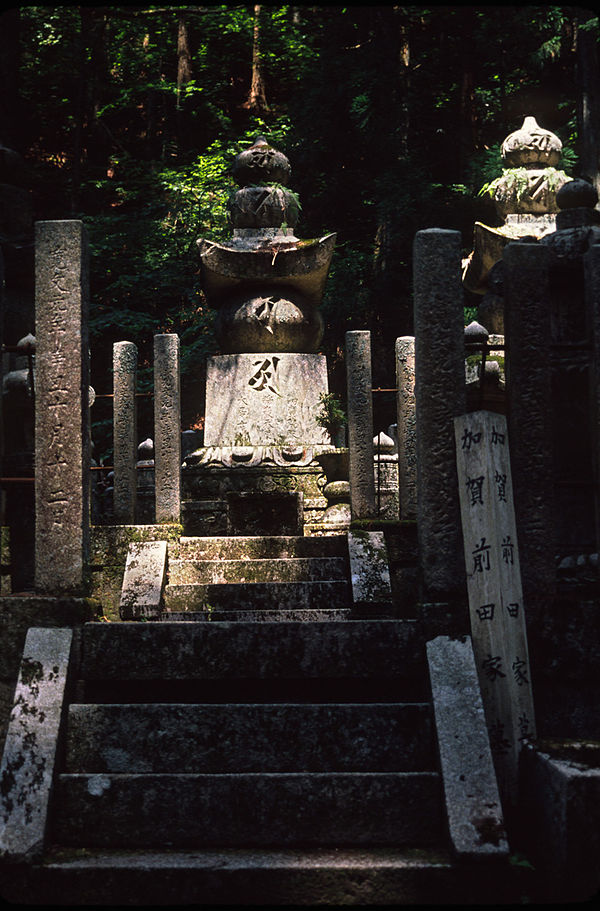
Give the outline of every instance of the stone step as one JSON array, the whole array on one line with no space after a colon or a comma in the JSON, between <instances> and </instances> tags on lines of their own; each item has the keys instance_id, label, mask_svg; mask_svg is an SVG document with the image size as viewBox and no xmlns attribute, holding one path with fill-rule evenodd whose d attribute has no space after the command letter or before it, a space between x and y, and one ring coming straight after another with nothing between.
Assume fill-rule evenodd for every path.
<instances>
[{"instance_id":1,"label":"stone step","mask_svg":"<svg viewBox=\"0 0 600 911\"><path fill-rule=\"evenodd\" d=\"M437 772L374 772L324 773L166 774L59 774L55 798L54 840L59 844L81 847L197 847L220 844L230 847L312 845L316 846L359 845L429 846L441 842L444 834L441 783Z\"/></svg>"},{"instance_id":2,"label":"stone step","mask_svg":"<svg viewBox=\"0 0 600 911\"><path fill-rule=\"evenodd\" d=\"M418 622L414 620L350 620L342 623L334 621L315 624L297 622L256 624L251 622L169 623L126 622L115 624L96 622L84 624L82 630L80 678L91 681L141 681L244 680L293 679L314 680L351 679L359 682L371 679L388 680L390 697L398 701L400 685L409 679L425 677L426 665L423 642Z\"/></svg>"},{"instance_id":3,"label":"stone step","mask_svg":"<svg viewBox=\"0 0 600 911\"><path fill-rule=\"evenodd\" d=\"M301 558L318 557L348 557L347 539L345 534L319 537L299 536L233 536L199 537L181 537L179 542L169 542L169 559L190 560Z\"/></svg>"},{"instance_id":4,"label":"stone step","mask_svg":"<svg viewBox=\"0 0 600 911\"><path fill-rule=\"evenodd\" d=\"M435 764L430 706L422 703L386 704L174 704L69 705L65 771L69 773L167 773L176 769L179 773L337 771L405 771L434 770Z\"/></svg>"},{"instance_id":5,"label":"stone step","mask_svg":"<svg viewBox=\"0 0 600 911\"><path fill-rule=\"evenodd\" d=\"M169 585L194 584L257 583L346 580L348 576L348 560L341 557L288 557L271 559L262 558L243 560L218 558L213 560L169 559L168 568Z\"/></svg>"},{"instance_id":6,"label":"stone step","mask_svg":"<svg viewBox=\"0 0 600 911\"><path fill-rule=\"evenodd\" d=\"M209 621L262 622L281 622L298 621L309 622L344 621L352 618L352 610L348 608L340 608L336 609L294 609L282 610L270 609L211 610L165 611L160 618L160 622L205 622Z\"/></svg>"},{"instance_id":7,"label":"stone step","mask_svg":"<svg viewBox=\"0 0 600 911\"><path fill-rule=\"evenodd\" d=\"M283 906L357 906L364 907L423 905L521 904L525 893L534 901L530 884L522 883L523 867L480 862L468 868L453 861L448 852L437 848L349 847L342 845L329 848L203 848L184 850L79 849L54 848L42 865L17 870L3 891L4 899L15 904L53 906L168 906L178 905Z\"/></svg>"},{"instance_id":8,"label":"stone step","mask_svg":"<svg viewBox=\"0 0 600 911\"><path fill-rule=\"evenodd\" d=\"M275 582L196 584L169 584L164 589L164 604L166 610L188 611L212 609L216 608L228 611L253 609L270 610L337 608L349 608L352 603L351 584L347 581L329 581Z\"/></svg>"}]
</instances>

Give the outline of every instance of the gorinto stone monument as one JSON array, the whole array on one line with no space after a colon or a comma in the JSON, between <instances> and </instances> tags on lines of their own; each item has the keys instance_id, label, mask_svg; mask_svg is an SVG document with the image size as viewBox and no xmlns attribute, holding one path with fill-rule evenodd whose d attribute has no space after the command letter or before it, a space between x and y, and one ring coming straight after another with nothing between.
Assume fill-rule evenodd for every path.
<instances>
[{"instance_id":1,"label":"gorinto stone monument","mask_svg":"<svg viewBox=\"0 0 600 911\"><path fill-rule=\"evenodd\" d=\"M322 395L328 394L327 359L317 351L324 331L319 308L334 248L335 234L312 240L300 240L294 234L299 212L298 198L287 186L291 172L288 158L259 136L251 147L241 152L232 163L232 174L240 187L229 202L233 235L225 244L199 239L202 285L210 306L217 310L216 331L223 354L207 359L204 447L186 456L184 482L194 498L218 504L226 501L231 512L234 498L242 493L250 509L252 496L298 495L312 519L311 507L318 502L322 513L327 503L316 483L322 471L316 459L321 451L332 448L328 432L317 421ZM223 531L218 520L201 533ZM254 507L262 505L256 497Z\"/></svg>"}]
</instances>

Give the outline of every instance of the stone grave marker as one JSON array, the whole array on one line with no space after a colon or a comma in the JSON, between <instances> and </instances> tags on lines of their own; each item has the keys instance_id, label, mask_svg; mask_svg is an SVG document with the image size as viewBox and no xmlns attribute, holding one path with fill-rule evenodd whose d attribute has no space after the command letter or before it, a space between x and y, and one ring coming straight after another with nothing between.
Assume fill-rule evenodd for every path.
<instances>
[{"instance_id":1,"label":"stone grave marker","mask_svg":"<svg viewBox=\"0 0 600 911\"><path fill-rule=\"evenodd\" d=\"M474 652L500 792L505 804L514 805L517 795L519 753L526 739L535 738L535 722L512 487L506 419L502 415L485 411L467 413L454 419L457 456L457 467L470 617Z\"/></svg>"}]
</instances>

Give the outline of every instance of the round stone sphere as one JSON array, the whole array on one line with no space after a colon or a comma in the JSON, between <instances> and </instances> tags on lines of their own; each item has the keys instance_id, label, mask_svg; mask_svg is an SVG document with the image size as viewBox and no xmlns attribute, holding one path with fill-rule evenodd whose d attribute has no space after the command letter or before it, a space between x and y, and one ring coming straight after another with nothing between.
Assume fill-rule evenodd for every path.
<instances>
[{"instance_id":1,"label":"round stone sphere","mask_svg":"<svg viewBox=\"0 0 600 911\"><path fill-rule=\"evenodd\" d=\"M557 203L560 209L565 210L565 209L583 207L594 208L598 200L598 194L595 187L590 183L582 179L573 179L562 186L557 194Z\"/></svg>"},{"instance_id":2,"label":"round stone sphere","mask_svg":"<svg viewBox=\"0 0 600 911\"><path fill-rule=\"evenodd\" d=\"M316 351L323 335L323 321L320 313L297 296L291 297L287 291L254 295L246 295L235 298L223 304L218 313L215 326L217 337L223 353L270 352L297 352L310 353Z\"/></svg>"},{"instance_id":3,"label":"round stone sphere","mask_svg":"<svg viewBox=\"0 0 600 911\"><path fill-rule=\"evenodd\" d=\"M284 223L292 230L298 222L299 208L295 195L286 189L264 186L260 187L256 186L243 188L237 191L228 204L230 220L234 228L252 228L279 227Z\"/></svg>"}]
</instances>

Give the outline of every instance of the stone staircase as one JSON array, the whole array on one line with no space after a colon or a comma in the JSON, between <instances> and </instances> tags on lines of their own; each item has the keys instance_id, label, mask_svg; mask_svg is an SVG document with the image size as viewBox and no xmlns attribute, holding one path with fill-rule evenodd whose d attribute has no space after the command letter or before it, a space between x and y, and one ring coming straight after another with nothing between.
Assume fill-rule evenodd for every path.
<instances>
[{"instance_id":1,"label":"stone staircase","mask_svg":"<svg viewBox=\"0 0 600 911\"><path fill-rule=\"evenodd\" d=\"M75 633L43 853L32 862L14 866L2 894L14 903L72 905L274 905L371 905L512 902L517 888L505 851L458 852L447 815L424 638L418 619L354 618L346 536L325 538L184 538L170 545L164 615L159 622L87 623Z\"/></svg>"},{"instance_id":2,"label":"stone staircase","mask_svg":"<svg viewBox=\"0 0 600 911\"><path fill-rule=\"evenodd\" d=\"M164 620L340 620L349 618L352 599L348 563L348 548L346 535L319 537L296 536L210 537L182 537L178 543L171 542L168 551L168 583L165 589L165 607Z\"/></svg>"}]
</instances>

